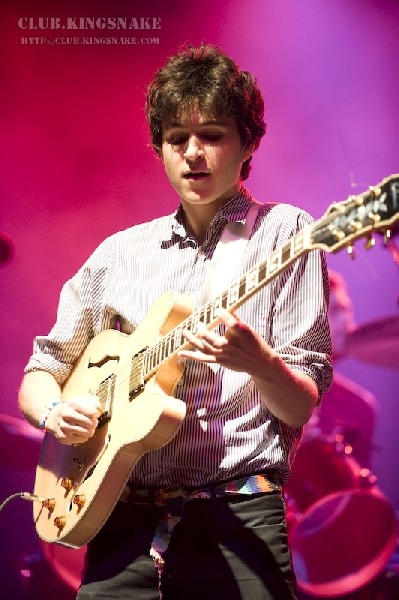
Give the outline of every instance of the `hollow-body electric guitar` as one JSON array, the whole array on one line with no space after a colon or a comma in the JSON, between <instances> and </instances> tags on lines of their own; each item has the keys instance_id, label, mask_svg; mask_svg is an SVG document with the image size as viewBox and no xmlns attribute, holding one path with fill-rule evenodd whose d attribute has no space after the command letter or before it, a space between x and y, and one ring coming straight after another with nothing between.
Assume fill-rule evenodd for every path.
<instances>
[{"instance_id":1,"label":"hollow-body electric guitar","mask_svg":"<svg viewBox=\"0 0 399 600\"><path fill-rule=\"evenodd\" d=\"M185 416L185 404L172 394L182 373L177 354L187 344L182 333L184 329L194 330L199 320L212 330L218 323L217 311L221 307L233 312L303 254L315 249L335 252L344 247L352 248L353 241L361 237L368 237L366 246L371 247L373 230L379 230L389 236L392 226L399 218L399 175L392 175L362 194L332 205L321 219L307 226L213 300L194 312L189 298L175 292L166 292L155 303L134 333L127 335L115 330L104 330L89 343L62 391L63 399L89 392L99 396L102 409L99 425L93 437L85 443L73 446L62 445L49 433L44 434L36 474L34 494L42 500L33 504L34 520L37 532L43 540L76 547L86 544L101 528L120 497L133 468L145 453L168 443L176 433Z\"/></svg>"}]
</instances>

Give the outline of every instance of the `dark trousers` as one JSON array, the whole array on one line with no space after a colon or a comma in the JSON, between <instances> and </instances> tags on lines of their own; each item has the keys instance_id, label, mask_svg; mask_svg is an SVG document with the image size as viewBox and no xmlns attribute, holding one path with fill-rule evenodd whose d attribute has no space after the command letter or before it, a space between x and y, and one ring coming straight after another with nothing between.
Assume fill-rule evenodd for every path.
<instances>
[{"instance_id":1,"label":"dark trousers","mask_svg":"<svg viewBox=\"0 0 399 600\"><path fill-rule=\"evenodd\" d=\"M295 600L295 588L287 537L284 502L279 492L252 495L240 495L209 499L194 499L185 503L182 518L173 531L169 546L164 555L165 563L161 581L162 600L219 600L224 597L233 600ZM89 543L85 571L77 600L99 599L108 600L159 600L160 596L158 574L149 552L155 529L165 509L157 507L119 503L113 513L97 536Z\"/></svg>"}]
</instances>

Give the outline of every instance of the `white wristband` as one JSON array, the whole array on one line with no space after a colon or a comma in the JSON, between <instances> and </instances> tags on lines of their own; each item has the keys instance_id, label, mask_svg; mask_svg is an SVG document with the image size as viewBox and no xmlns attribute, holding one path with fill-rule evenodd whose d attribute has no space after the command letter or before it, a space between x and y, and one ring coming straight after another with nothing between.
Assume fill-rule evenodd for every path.
<instances>
[{"instance_id":1,"label":"white wristband","mask_svg":"<svg viewBox=\"0 0 399 600\"><path fill-rule=\"evenodd\" d=\"M43 430L45 430L47 418L54 407L61 403L63 401L58 399L59 400L54 400L46 407L43 418L42 419L39 423L39 428Z\"/></svg>"}]
</instances>

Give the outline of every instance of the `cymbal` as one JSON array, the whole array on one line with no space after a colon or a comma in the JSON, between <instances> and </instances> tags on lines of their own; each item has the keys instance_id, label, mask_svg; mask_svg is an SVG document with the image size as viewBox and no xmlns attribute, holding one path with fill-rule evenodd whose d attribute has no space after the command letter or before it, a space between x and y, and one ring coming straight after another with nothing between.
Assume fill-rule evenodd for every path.
<instances>
[{"instance_id":1,"label":"cymbal","mask_svg":"<svg viewBox=\"0 0 399 600\"><path fill-rule=\"evenodd\" d=\"M32 426L24 420L5 414L0 414L0 465L16 468L23 468L32 469L36 467L38 459L41 442L43 438L43 433Z\"/></svg>"},{"instance_id":2,"label":"cymbal","mask_svg":"<svg viewBox=\"0 0 399 600\"><path fill-rule=\"evenodd\" d=\"M399 368L399 316L394 316L377 319L364 324L356 328L348 337L346 347L346 352L349 356L374 365L393 368Z\"/></svg>"}]
</instances>

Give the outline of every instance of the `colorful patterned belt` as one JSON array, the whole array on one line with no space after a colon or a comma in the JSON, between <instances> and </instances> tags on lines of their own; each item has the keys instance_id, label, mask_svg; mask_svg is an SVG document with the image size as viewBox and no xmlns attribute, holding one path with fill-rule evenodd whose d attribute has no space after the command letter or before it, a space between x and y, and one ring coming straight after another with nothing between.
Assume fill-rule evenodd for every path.
<instances>
[{"instance_id":1,"label":"colorful patterned belt","mask_svg":"<svg viewBox=\"0 0 399 600\"><path fill-rule=\"evenodd\" d=\"M193 488L177 486L164 489L136 489L126 486L119 501L131 504L163 507L164 511L155 530L150 550L150 555L153 559L160 576L163 570L164 562L163 555L169 544L174 528L181 519L183 504L194 499L210 499L236 495L251 495L261 493L277 492L282 493L282 487L279 482L279 475L275 472L245 476L234 480Z\"/></svg>"},{"instance_id":2,"label":"colorful patterned belt","mask_svg":"<svg viewBox=\"0 0 399 600\"><path fill-rule=\"evenodd\" d=\"M279 479L278 474L274 473L263 473L245 476L229 481L191 488L179 486L175 486L163 489L136 489L126 486L120 498L120 501L132 504L140 504L161 506L165 506L168 500L172 500L182 498L183 502L194 499L208 499L217 498L230 495L247 495L277 491L282 492L282 486L278 483Z\"/></svg>"}]
</instances>

